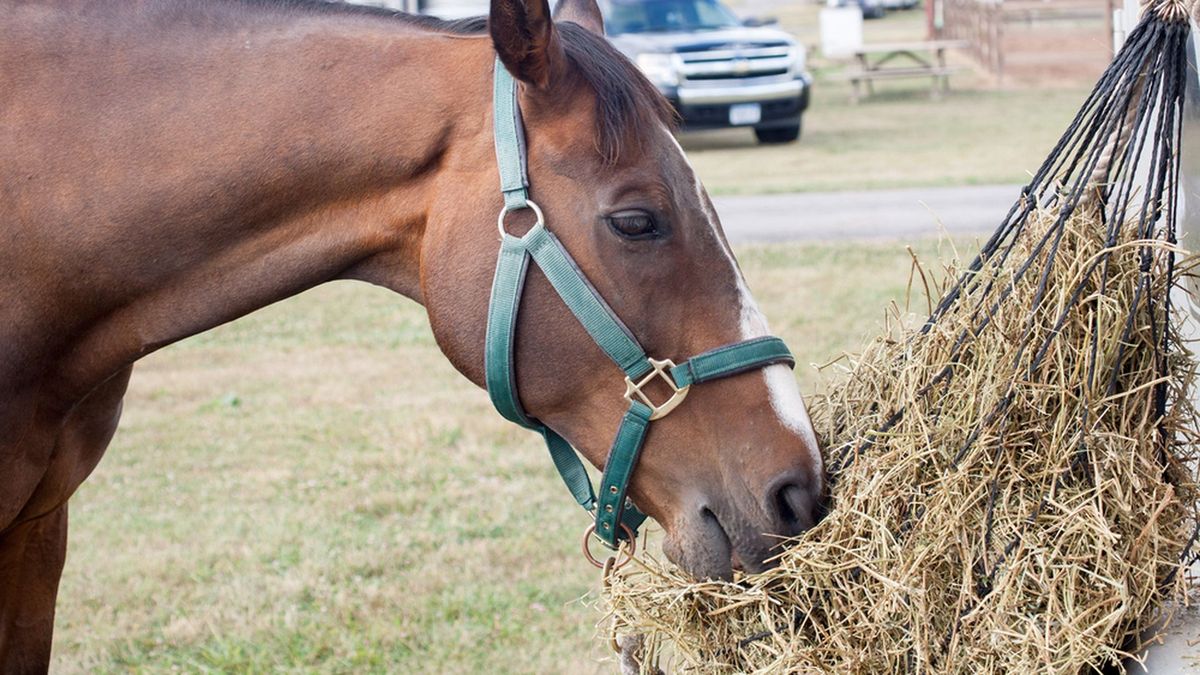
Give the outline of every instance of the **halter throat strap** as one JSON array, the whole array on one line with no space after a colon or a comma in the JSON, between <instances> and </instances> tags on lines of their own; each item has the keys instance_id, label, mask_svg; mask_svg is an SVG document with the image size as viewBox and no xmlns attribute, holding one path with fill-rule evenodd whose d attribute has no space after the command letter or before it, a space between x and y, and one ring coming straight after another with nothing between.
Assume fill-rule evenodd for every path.
<instances>
[{"instance_id":1,"label":"halter throat strap","mask_svg":"<svg viewBox=\"0 0 1200 675\"><path fill-rule=\"evenodd\" d=\"M663 417L682 403L691 386L775 364L795 365L790 351L778 337L761 337L713 349L677 364L651 358L582 272L561 242L546 227L541 209L529 198L525 140L518 102L516 82L498 59L494 71L494 138L504 204L499 216L500 248L490 297L485 349L486 386L494 406L506 419L542 434L556 468L576 501L595 516L593 532L608 547L617 548L622 540L634 538L645 517L626 495L651 421ZM584 463L571 445L562 436L525 412L518 396L514 355L516 323L530 262L540 268L559 297L605 354L624 372L627 407L606 461L597 498ZM531 209L538 221L523 237L506 233L505 218L510 211ZM660 378L673 393L664 403L652 400L642 389ZM614 382L614 396L620 389Z\"/></svg>"}]
</instances>

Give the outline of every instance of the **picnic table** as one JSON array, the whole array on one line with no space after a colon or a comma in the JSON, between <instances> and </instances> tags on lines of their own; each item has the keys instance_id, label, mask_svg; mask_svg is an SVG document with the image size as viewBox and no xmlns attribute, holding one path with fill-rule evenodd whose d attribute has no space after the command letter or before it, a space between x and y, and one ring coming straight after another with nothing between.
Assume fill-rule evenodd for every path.
<instances>
[{"instance_id":1,"label":"picnic table","mask_svg":"<svg viewBox=\"0 0 1200 675\"><path fill-rule=\"evenodd\" d=\"M926 77L931 78L931 97L936 99L949 90L949 75L957 69L946 65L946 51L966 47L966 41L950 40L932 40L928 41L867 44L852 50L857 67L842 77L850 80L853 88L852 101L857 103L861 98L864 84L868 95L874 94L873 83L878 80Z\"/></svg>"}]
</instances>

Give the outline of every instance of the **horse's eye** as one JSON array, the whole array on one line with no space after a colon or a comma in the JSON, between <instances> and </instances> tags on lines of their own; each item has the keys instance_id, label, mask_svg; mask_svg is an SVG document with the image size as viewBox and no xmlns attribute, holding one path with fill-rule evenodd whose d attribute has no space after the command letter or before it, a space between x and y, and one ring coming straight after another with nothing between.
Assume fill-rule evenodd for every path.
<instances>
[{"instance_id":1,"label":"horse's eye","mask_svg":"<svg viewBox=\"0 0 1200 675\"><path fill-rule=\"evenodd\" d=\"M610 227L621 237L629 239L645 239L659 236L659 231L653 216L643 211L630 210L614 213L606 218Z\"/></svg>"}]
</instances>

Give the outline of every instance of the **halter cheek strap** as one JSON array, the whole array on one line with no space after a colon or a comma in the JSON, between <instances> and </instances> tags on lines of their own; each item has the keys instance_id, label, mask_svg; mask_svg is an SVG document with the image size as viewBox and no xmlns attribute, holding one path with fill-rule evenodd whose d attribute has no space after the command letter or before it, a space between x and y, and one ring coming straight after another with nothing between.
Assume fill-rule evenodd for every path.
<instances>
[{"instance_id":1,"label":"halter cheek strap","mask_svg":"<svg viewBox=\"0 0 1200 675\"><path fill-rule=\"evenodd\" d=\"M494 74L494 139L505 205L498 219L501 243L490 299L485 350L486 385L494 406L506 419L542 434L556 468L576 501L596 517L592 530L608 547L617 548L622 540L635 538L638 527L646 518L626 495L650 422L666 415L682 403L692 385L780 363L795 366L790 350L777 337L762 337L712 349L676 365L673 361L649 358L641 345L594 288L558 239L546 227L541 209L529 198L525 143L514 79L497 59ZM525 412L519 401L514 364L516 321L530 262L540 268L560 298L600 348L625 374L625 397L628 405L604 466L598 499L583 462L566 439ZM516 237L505 232L504 220L509 211L531 209L538 221L524 236ZM667 400L658 404L642 390L654 380L661 380L673 392Z\"/></svg>"}]
</instances>

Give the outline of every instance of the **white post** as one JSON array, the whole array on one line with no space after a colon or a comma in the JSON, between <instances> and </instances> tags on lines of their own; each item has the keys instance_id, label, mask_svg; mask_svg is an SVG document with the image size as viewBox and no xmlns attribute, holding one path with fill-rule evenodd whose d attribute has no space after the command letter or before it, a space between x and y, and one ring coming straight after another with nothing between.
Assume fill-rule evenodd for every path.
<instances>
[{"instance_id":1,"label":"white post","mask_svg":"<svg viewBox=\"0 0 1200 675\"><path fill-rule=\"evenodd\" d=\"M1113 54L1119 52L1128 34L1136 25L1140 17L1140 5L1138 0L1123 0L1123 7L1113 10Z\"/></svg>"},{"instance_id":2,"label":"white post","mask_svg":"<svg viewBox=\"0 0 1200 675\"><path fill-rule=\"evenodd\" d=\"M820 10L819 17L821 52L825 57L834 59L849 58L863 46L863 20L861 8L857 4L846 7L825 7Z\"/></svg>"}]
</instances>

